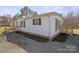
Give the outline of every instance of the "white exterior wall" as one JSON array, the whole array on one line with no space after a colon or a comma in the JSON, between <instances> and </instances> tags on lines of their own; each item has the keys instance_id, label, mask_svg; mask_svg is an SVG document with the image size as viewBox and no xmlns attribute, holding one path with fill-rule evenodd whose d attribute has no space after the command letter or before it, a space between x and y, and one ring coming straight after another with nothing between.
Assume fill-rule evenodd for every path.
<instances>
[{"instance_id":1,"label":"white exterior wall","mask_svg":"<svg viewBox=\"0 0 79 59\"><path fill-rule=\"evenodd\" d=\"M41 16L33 18L25 19L25 29L24 27L21 27L17 30L22 31L32 33L40 35L48 36L51 37L60 31L61 30L59 30L55 32L55 27L56 27L55 23L55 19L57 19L61 21L61 26L62 24L62 20L60 16L48 15L50 16ZM33 25L33 19L39 19L37 18L41 18L41 25ZM20 26L20 22L24 20L24 19L20 18L22 19L19 19L15 21L15 26L17 21L18 23L19 21L18 25Z\"/></svg>"},{"instance_id":2,"label":"white exterior wall","mask_svg":"<svg viewBox=\"0 0 79 59\"><path fill-rule=\"evenodd\" d=\"M25 25L26 23L26 27L24 28L20 28L21 31L33 33L46 36L49 36L49 22L50 18L49 20L50 17L46 16L42 17L40 17L27 19L24 21L26 21ZM39 19L37 18L41 18L41 25L33 25L33 19Z\"/></svg>"},{"instance_id":3,"label":"white exterior wall","mask_svg":"<svg viewBox=\"0 0 79 59\"><path fill-rule=\"evenodd\" d=\"M50 27L49 36L52 37L55 33L55 17L54 16L50 16Z\"/></svg>"},{"instance_id":4,"label":"white exterior wall","mask_svg":"<svg viewBox=\"0 0 79 59\"><path fill-rule=\"evenodd\" d=\"M25 19L19 18L21 19L16 19L18 20L14 21L14 25L17 31L20 31L20 22L24 20ZM18 24L15 23L19 22L18 23Z\"/></svg>"},{"instance_id":5,"label":"white exterior wall","mask_svg":"<svg viewBox=\"0 0 79 59\"><path fill-rule=\"evenodd\" d=\"M58 21L59 19L61 23L60 24L62 27L62 20L60 16L54 16L50 15L52 16L49 18L51 18L50 23L50 37L51 37L57 33L60 32L60 29L56 30L58 31L55 31L56 25L55 26L56 21L55 23L56 18Z\"/></svg>"}]
</instances>

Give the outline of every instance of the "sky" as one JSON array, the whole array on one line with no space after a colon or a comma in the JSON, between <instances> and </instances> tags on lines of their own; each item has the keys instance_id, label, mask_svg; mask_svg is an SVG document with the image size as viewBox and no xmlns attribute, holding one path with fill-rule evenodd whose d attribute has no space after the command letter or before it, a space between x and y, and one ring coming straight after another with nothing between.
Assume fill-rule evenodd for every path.
<instances>
[{"instance_id":1,"label":"sky","mask_svg":"<svg viewBox=\"0 0 79 59\"><path fill-rule=\"evenodd\" d=\"M75 6L30 6L29 9L30 7L33 11L37 11L38 14L40 14L48 12L57 12L63 14L61 15L65 15L69 12L73 12L72 11L75 13L79 12L79 7L77 6L73 7ZM20 9L24 7L25 6L0 6L0 15L9 15L9 14L13 16L13 15L17 14L20 10Z\"/></svg>"}]
</instances>

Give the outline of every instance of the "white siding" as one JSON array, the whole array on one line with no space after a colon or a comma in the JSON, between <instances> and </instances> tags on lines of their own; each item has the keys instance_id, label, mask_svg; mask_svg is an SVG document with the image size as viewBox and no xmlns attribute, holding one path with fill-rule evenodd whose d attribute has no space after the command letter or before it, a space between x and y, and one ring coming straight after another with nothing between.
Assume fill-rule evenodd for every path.
<instances>
[{"instance_id":1,"label":"white siding","mask_svg":"<svg viewBox=\"0 0 79 59\"><path fill-rule=\"evenodd\" d=\"M45 17L39 17L34 19L36 19L41 18L41 25L33 25L33 18L29 19L26 19L26 27L25 28L21 28L21 31L24 31L34 33L46 36L49 36L49 20L50 20L48 16L43 16Z\"/></svg>"},{"instance_id":2,"label":"white siding","mask_svg":"<svg viewBox=\"0 0 79 59\"><path fill-rule=\"evenodd\" d=\"M58 20L62 21L61 17L60 16L56 16L50 15L48 16L40 16L38 17L25 19L25 23L25 27L20 27L20 29L18 30L22 31L36 34L47 36L51 37L60 31L61 30L55 31L55 25L56 27L55 22L55 18L60 19ZM41 25L33 25L33 19L39 19L37 18L41 18ZM19 21L17 22L19 22L19 26L20 26L20 22L24 20L24 19L20 19L15 22ZM63 22L61 22L61 23L62 23Z\"/></svg>"},{"instance_id":3,"label":"white siding","mask_svg":"<svg viewBox=\"0 0 79 59\"><path fill-rule=\"evenodd\" d=\"M50 18L50 32L49 30L50 34L50 38L51 37L55 34L55 18L56 17L52 16Z\"/></svg>"},{"instance_id":4,"label":"white siding","mask_svg":"<svg viewBox=\"0 0 79 59\"><path fill-rule=\"evenodd\" d=\"M51 37L60 31L60 29L56 31L55 32L56 25L55 24L56 22L55 21L56 19L61 21L61 25L62 25L62 21L61 17L57 16L52 16L53 15L51 15L50 19L51 17L50 22L50 37Z\"/></svg>"}]
</instances>

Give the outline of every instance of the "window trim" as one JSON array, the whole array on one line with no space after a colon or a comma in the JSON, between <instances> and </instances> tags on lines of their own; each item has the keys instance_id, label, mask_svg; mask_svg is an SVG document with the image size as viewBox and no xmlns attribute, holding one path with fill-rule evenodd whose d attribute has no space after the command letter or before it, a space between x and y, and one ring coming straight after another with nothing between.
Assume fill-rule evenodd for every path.
<instances>
[{"instance_id":1,"label":"window trim","mask_svg":"<svg viewBox=\"0 0 79 59\"><path fill-rule=\"evenodd\" d=\"M41 25L41 18L37 18L39 19L33 19L33 25ZM35 20L36 20L40 21L38 23L40 24L35 24Z\"/></svg>"}]
</instances>

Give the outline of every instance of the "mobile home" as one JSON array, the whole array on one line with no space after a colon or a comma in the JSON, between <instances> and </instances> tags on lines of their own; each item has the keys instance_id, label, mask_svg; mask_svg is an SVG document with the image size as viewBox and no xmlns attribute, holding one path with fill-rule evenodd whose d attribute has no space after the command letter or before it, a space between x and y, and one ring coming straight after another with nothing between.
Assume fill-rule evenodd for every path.
<instances>
[{"instance_id":1,"label":"mobile home","mask_svg":"<svg viewBox=\"0 0 79 59\"><path fill-rule=\"evenodd\" d=\"M46 13L38 15L35 15L31 17L25 18L23 18L21 17L14 21L14 24L17 30L18 31L25 32L31 34L40 36L45 37L50 39L54 37L58 34L60 33L60 28L61 30L63 20L61 14L54 12L49 12L51 13Z\"/></svg>"}]
</instances>

